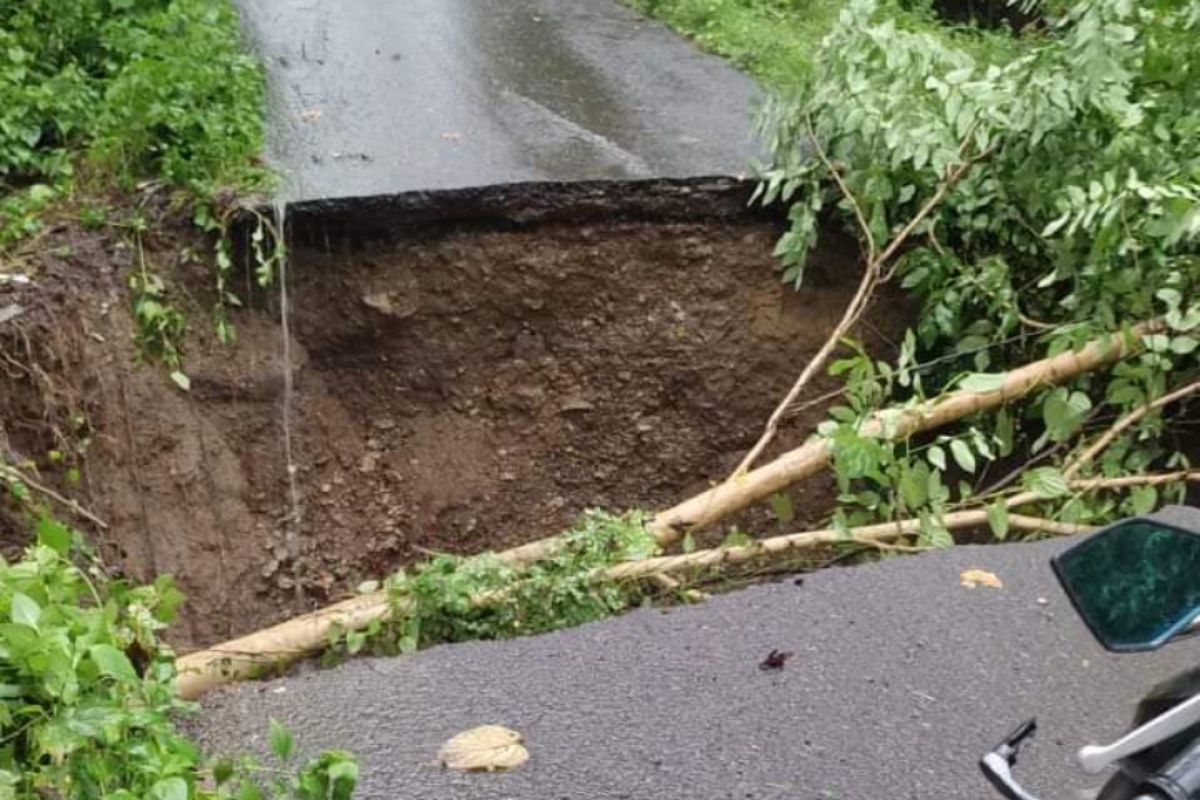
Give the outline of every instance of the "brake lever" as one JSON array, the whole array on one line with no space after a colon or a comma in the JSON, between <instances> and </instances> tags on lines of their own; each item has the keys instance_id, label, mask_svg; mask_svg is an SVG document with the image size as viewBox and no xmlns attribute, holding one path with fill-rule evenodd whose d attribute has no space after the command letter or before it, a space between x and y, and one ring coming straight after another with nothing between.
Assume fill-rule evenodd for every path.
<instances>
[{"instance_id":1,"label":"brake lever","mask_svg":"<svg viewBox=\"0 0 1200 800\"><path fill-rule=\"evenodd\" d=\"M1030 718L1013 729L997 747L995 751L1004 754L1010 765L1014 765L1020 749L1026 741L1036 735L1037 727L1036 718Z\"/></svg>"},{"instance_id":2,"label":"brake lever","mask_svg":"<svg viewBox=\"0 0 1200 800\"><path fill-rule=\"evenodd\" d=\"M1037 726L1036 719L1032 718L1019 725L994 748L981 759L980 766L985 775L997 790L1010 800L1039 800L1023 789L1013 776L1012 769L1016 763L1021 747L1036 734Z\"/></svg>"}]
</instances>

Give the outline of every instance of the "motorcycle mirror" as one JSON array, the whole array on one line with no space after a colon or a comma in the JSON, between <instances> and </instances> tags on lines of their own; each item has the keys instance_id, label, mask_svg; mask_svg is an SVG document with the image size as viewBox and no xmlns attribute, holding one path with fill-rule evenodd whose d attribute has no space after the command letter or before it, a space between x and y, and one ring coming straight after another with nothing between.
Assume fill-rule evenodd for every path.
<instances>
[{"instance_id":1,"label":"motorcycle mirror","mask_svg":"<svg viewBox=\"0 0 1200 800\"><path fill-rule=\"evenodd\" d=\"M1110 651L1142 651L1156 649L1193 626L1200 614L1200 524L1184 527L1164 521L1200 523L1200 516L1190 509L1174 509L1168 514L1128 519L1101 529L1051 560L1057 576L1076 609L1099 642Z\"/></svg>"}]
</instances>

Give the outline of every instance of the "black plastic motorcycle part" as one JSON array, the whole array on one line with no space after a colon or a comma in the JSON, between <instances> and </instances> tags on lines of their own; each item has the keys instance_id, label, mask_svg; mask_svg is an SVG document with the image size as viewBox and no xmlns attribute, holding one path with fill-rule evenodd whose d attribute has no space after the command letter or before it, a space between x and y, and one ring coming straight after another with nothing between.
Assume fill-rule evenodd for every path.
<instances>
[{"instance_id":1,"label":"black plastic motorcycle part","mask_svg":"<svg viewBox=\"0 0 1200 800\"><path fill-rule=\"evenodd\" d=\"M1166 764L1163 769L1147 778L1140 789L1152 787L1170 800L1200 800L1200 741L1194 741Z\"/></svg>"},{"instance_id":2,"label":"black plastic motorcycle part","mask_svg":"<svg viewBox=\"0 0 1200 800\"><path fill-rule=\"evenodd\" d=\"M1010 800L1039 800L1028 792L1016 781L1012 771L1016 764L1021 747L1036 734L1037 726L1036 719L1031 718L1018 726L995 747L980 760L980 768L991 784L1004 796Z\"/></svg>"}]
</instances>

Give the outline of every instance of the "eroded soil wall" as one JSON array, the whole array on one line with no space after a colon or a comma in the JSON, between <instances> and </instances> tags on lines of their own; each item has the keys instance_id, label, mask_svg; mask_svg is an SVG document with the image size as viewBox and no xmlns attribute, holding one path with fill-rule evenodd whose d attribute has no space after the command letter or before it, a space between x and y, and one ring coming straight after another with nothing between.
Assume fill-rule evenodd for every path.
<instances>
[{"instance_id":1,"label":"eroded soil wall","mask_svg":"<svg viewBox=\"0 0 1200 800\"><path fill-rule=\"evenodd\" d=\"M214 341L205 318L209 277L204 266L182 259L178 237L148 241L149 254L188 291L192 311L186 366L192 391L180 392L156 368L135 364L125 291L118 277L128 250L100 233L78 243L73 256L47 266L44 283L99 263L85 291L73 290L54 302L59 337L70 344L50 371L64 375L88 421L89 439L80 493L110 529L94 532L109 558L137 576L174 572L190 599L177 637L184 646L213 642L327 602L365 578L380 576L430 550L468 554L531 540L564 529L585 507L664 507L725 476L757 436L772 408L836 322L858 281L855 251L835 235L827 237L799 293L781 285L770 253L781 229L769 218L705 214L671 219L592 214L576 218L413 224L401 236L298 236L290 258L294 448L301 517L292 519L281 425L284 379L278 296L250 291L250 304L234 314L238 340L228 347ZM820 518L831 506L831 485L816 479L794 490L795 528ZM898 303L884 300L861 335L882 350L907 317ZM10 431L45 427L25 390L9 392ZM823 416L819 404L791 418L778 446L795 445ZM777 530L780 524L760 508L737 522L754 531ZM52 439L30 435L12 438L36 461ZM827 380L811 387L810 398L833 388Z\"/></svg>"}]
</instances>

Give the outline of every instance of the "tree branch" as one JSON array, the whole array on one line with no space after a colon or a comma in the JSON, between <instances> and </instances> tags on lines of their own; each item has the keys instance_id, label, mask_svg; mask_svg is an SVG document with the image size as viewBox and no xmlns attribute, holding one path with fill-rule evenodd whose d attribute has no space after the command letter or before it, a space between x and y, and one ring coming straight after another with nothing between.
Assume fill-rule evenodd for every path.
<instances>
[{"instance_id":1,"label":"tree branch","mask_svg":"<svg viewBox=\"0 0 1200 800\"><path fill-rule=\"evenodd\" d=\"M1196 381L1145 404L1120 418L1086 450L1068 464L1063 473L1065 477L1072 478L1082 469L1089 464L1124 431L1151 412L1194 393L1200 389L1200 381Z\"/></svg>"},{"instance_id":2,"label":"tree branch","mask_svg":"<svg viewBox=\"0 0 1200 800\"><path fill-rule=\"evenodd\" d=\"M19 482L31 489L49 498L62 505L77 515L90 521L98 527L105 530L109 527L107 523L72 499L67 498L50 488L39 484L11 466L0 464L0 477Z\"/></svg>"},{"instance_id":3,"label":"tree branch","mask_svg":"<svg viewBox=\"0 0 1200 800\"><path fill-rule=\"evenodd\" d=\"M913 232L942 201L973 165L995 150L994 144L976 156L967 158L951 169L934 194L925 202L917 213L891 241L881 253L876 253L876 246L867 221L857 200L821 147L809 121L808 136L819 159L828 171L851 206L868 245L868 259L858 288L840 320L821 347L804 368L795 382L770 416L760 437L727 480L735 480L745 475L753 464L773 439L786 412L810 381L825 364L832 352L855 324L865 309L876 286L880 281L882 267L892 258ZM959 151L962 156L974 132L973 125L960 143Z\"/></svg>"}]
</instances>

